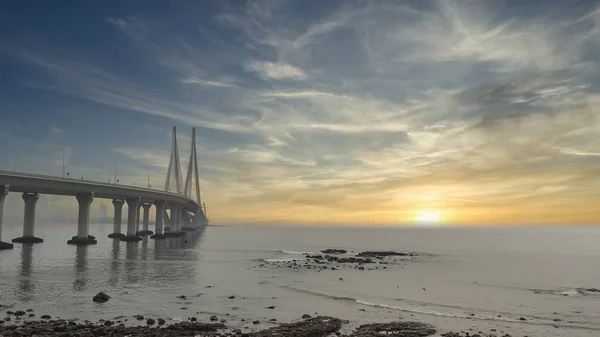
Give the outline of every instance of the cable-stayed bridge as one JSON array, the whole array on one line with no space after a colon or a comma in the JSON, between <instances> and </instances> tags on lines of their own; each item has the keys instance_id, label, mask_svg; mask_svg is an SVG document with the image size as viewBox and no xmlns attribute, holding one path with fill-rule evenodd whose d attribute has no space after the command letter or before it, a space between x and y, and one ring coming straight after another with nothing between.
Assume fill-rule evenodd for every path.
<instances>
[{"instance_id":1,"label":"cable-stayed bridge","mask_svg":"<svg viewBox=\"0 0 600 337\"><path fill-rule=\"evenodd\" d=\"M171 153L164 190L159 190L118 184L116 180L112 183L104 183L93 181L18 172L0 171L0 249L11 249L14 245L2 241L2 222L5 197L11 192L21 193L25 205L23 219L23 236L11 240L17 243L34 243L43 242L43 239L35 236L35 210L40 194L74 196L79 204L78 212L77 235L68 240L69 244L85 245L98 243L89 230L90 208L95 198L111 199L114 206L114 228L109 237L129 242L141 241L141 236L149 235L156 240L172 236L182 236L186 232L208 224L205 206L201 199L195 135L195 128L192 129L192 138L189 162L184 182L182 174L177 141L176 128L173 129ZM122 209L125 202L128 206L127 219L127 229L125 233L121 232ZM150 207L156 207L154 232L149 229Z\"/></svg>"}]
</instances>

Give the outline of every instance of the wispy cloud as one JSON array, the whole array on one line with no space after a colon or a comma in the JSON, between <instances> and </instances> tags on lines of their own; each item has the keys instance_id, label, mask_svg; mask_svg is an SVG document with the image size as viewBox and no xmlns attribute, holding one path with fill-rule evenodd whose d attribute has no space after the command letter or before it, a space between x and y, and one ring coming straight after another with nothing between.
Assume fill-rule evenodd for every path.
<instances>
[{"instance_id":1,"label":"wispy cloud","mask_svg":"<svg viewBox=\"0 0 600 337\"><path fill-rule=\"evenodd\" d=\"M250 71L258 73L262 77L266 79L272 79L279 80L286 79L303 80L308 78L308 74L301 69L292 65L283 63L277 63L265 61L264 62L253 60L244 63L244 68L246 71Z\"/></svg>"},{"instance_id":2,"label":"wispy cloud","mask_svg":"<svg viewBox=\"0 0 600 337\"><path fill-rule=\"evenodd\" d=\"M183 83L190 84L197 84L201 86L211 87L226 88L230 88L237 87L237 85L233 84L223 81L211 80L207 80L195 77L190 77L192 78L187 78L182 80Z\"/></svg>"}]
</instances>

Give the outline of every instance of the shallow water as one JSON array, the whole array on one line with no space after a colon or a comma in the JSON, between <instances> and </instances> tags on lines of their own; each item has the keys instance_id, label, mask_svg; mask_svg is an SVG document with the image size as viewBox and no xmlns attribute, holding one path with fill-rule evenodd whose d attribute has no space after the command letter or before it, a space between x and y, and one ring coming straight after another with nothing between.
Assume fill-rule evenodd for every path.
<instances>
[{"instance_id":1,"label":"shallow water","mask_svg":"<svg viewBox=\"0 0 600 337\"><path fill-rule=\"evenodd\" d=\"M179 319L195 316L206 322L212 313L228 320L228 325L243 328L265 328L270 317L282 322L299 319L303 313L331 315L359 323L397 319L418 320L434 324L441 332L467 330L488 332L492 329L518 336L600 336L600 294L577 288L600 288L600 228L504 228L334 229L229 227L212 226L182 238L155 241L150 239L132 245L106 238L113 225L94 225L90 232L99 239L96 246L80 247L67 245L66 240L75 234L75 225L41 224L36 227L36 235L44 238L45 243L34 245L16 245L14 250L0 252L0 304L13 305L13 309L33 308L37 314L94 320L141 314L146 316ZM302 252L317 252L327 247L354 250L400 250L427 253L421 257L384 270L362 271L357 270L317 271L255 267L262 262L304 258ZM3 236L4 241L20 236L21 227L5 225ZM109 302L102 304L92 303L91 298L101 290L112 296ZM255 327L248 322L258 319L265 323ZM188 300L177 299L178 295L186 295Z\"/></svg>"}]
</instances>

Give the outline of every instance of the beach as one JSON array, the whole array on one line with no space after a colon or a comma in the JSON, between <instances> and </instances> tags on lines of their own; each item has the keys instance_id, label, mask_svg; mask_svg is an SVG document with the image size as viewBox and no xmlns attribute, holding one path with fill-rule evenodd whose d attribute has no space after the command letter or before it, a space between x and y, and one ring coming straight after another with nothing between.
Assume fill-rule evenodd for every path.
<instances>
[{"instance_id":1,"label":"beach","mask_svg":"<svg viewBox=\"0 0 600 337\"><path fill-rule=\"evenodd\" d=\"M16 245L14 250L0 252L0 319L12 317L3 327L16 323L15 311L27 312L20 321L39 321L43 315L75 324L93 324L103 326L107 320L113 322L112 328L146 326L149 318L155 322L146 329L160 329L180 323L224 324L226 328L214 333L257 333L287 323L323 316L341 319L340 334L351 335L362 324L396 322L419 322L436 328L435 336L452 333L523 336L596 336L600 330L600 292L600 272L594 267L600 255L600 230L593 228L397 228L341 229L331 228L209 227L182 237L155 241L148 238L134 245L107 239L111 225L93 225L90 233L98 238L98 245L83 247L65 245L74 229L72 224L40 224L35 232L46 240L39 245ZM388 251L406 254L377 258L364 252ZM17 236L20 226L7 224L4 237ZM111 297L104 303L93 302L92 298L102 290ZM158 319L165 319L165 324L158 328Z\"/></svg>"}]
</instances>

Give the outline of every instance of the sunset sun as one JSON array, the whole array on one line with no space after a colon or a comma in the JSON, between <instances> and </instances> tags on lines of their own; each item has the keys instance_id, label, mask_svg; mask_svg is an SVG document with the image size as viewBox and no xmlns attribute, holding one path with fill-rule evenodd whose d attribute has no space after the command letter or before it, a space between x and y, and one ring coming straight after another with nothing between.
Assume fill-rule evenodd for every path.
<instances>
[{"instance_id":1,"label":"sunset sun","mask_svg":"<svg viewBox=\"0 0 600 337\"><path fill-rule=\"evenodd\" d=\"M418 211L416 217L417 222L421 225L435 225L439 223L440 221L440 213L436 211Z\"/></svg>"}]
</instances>

